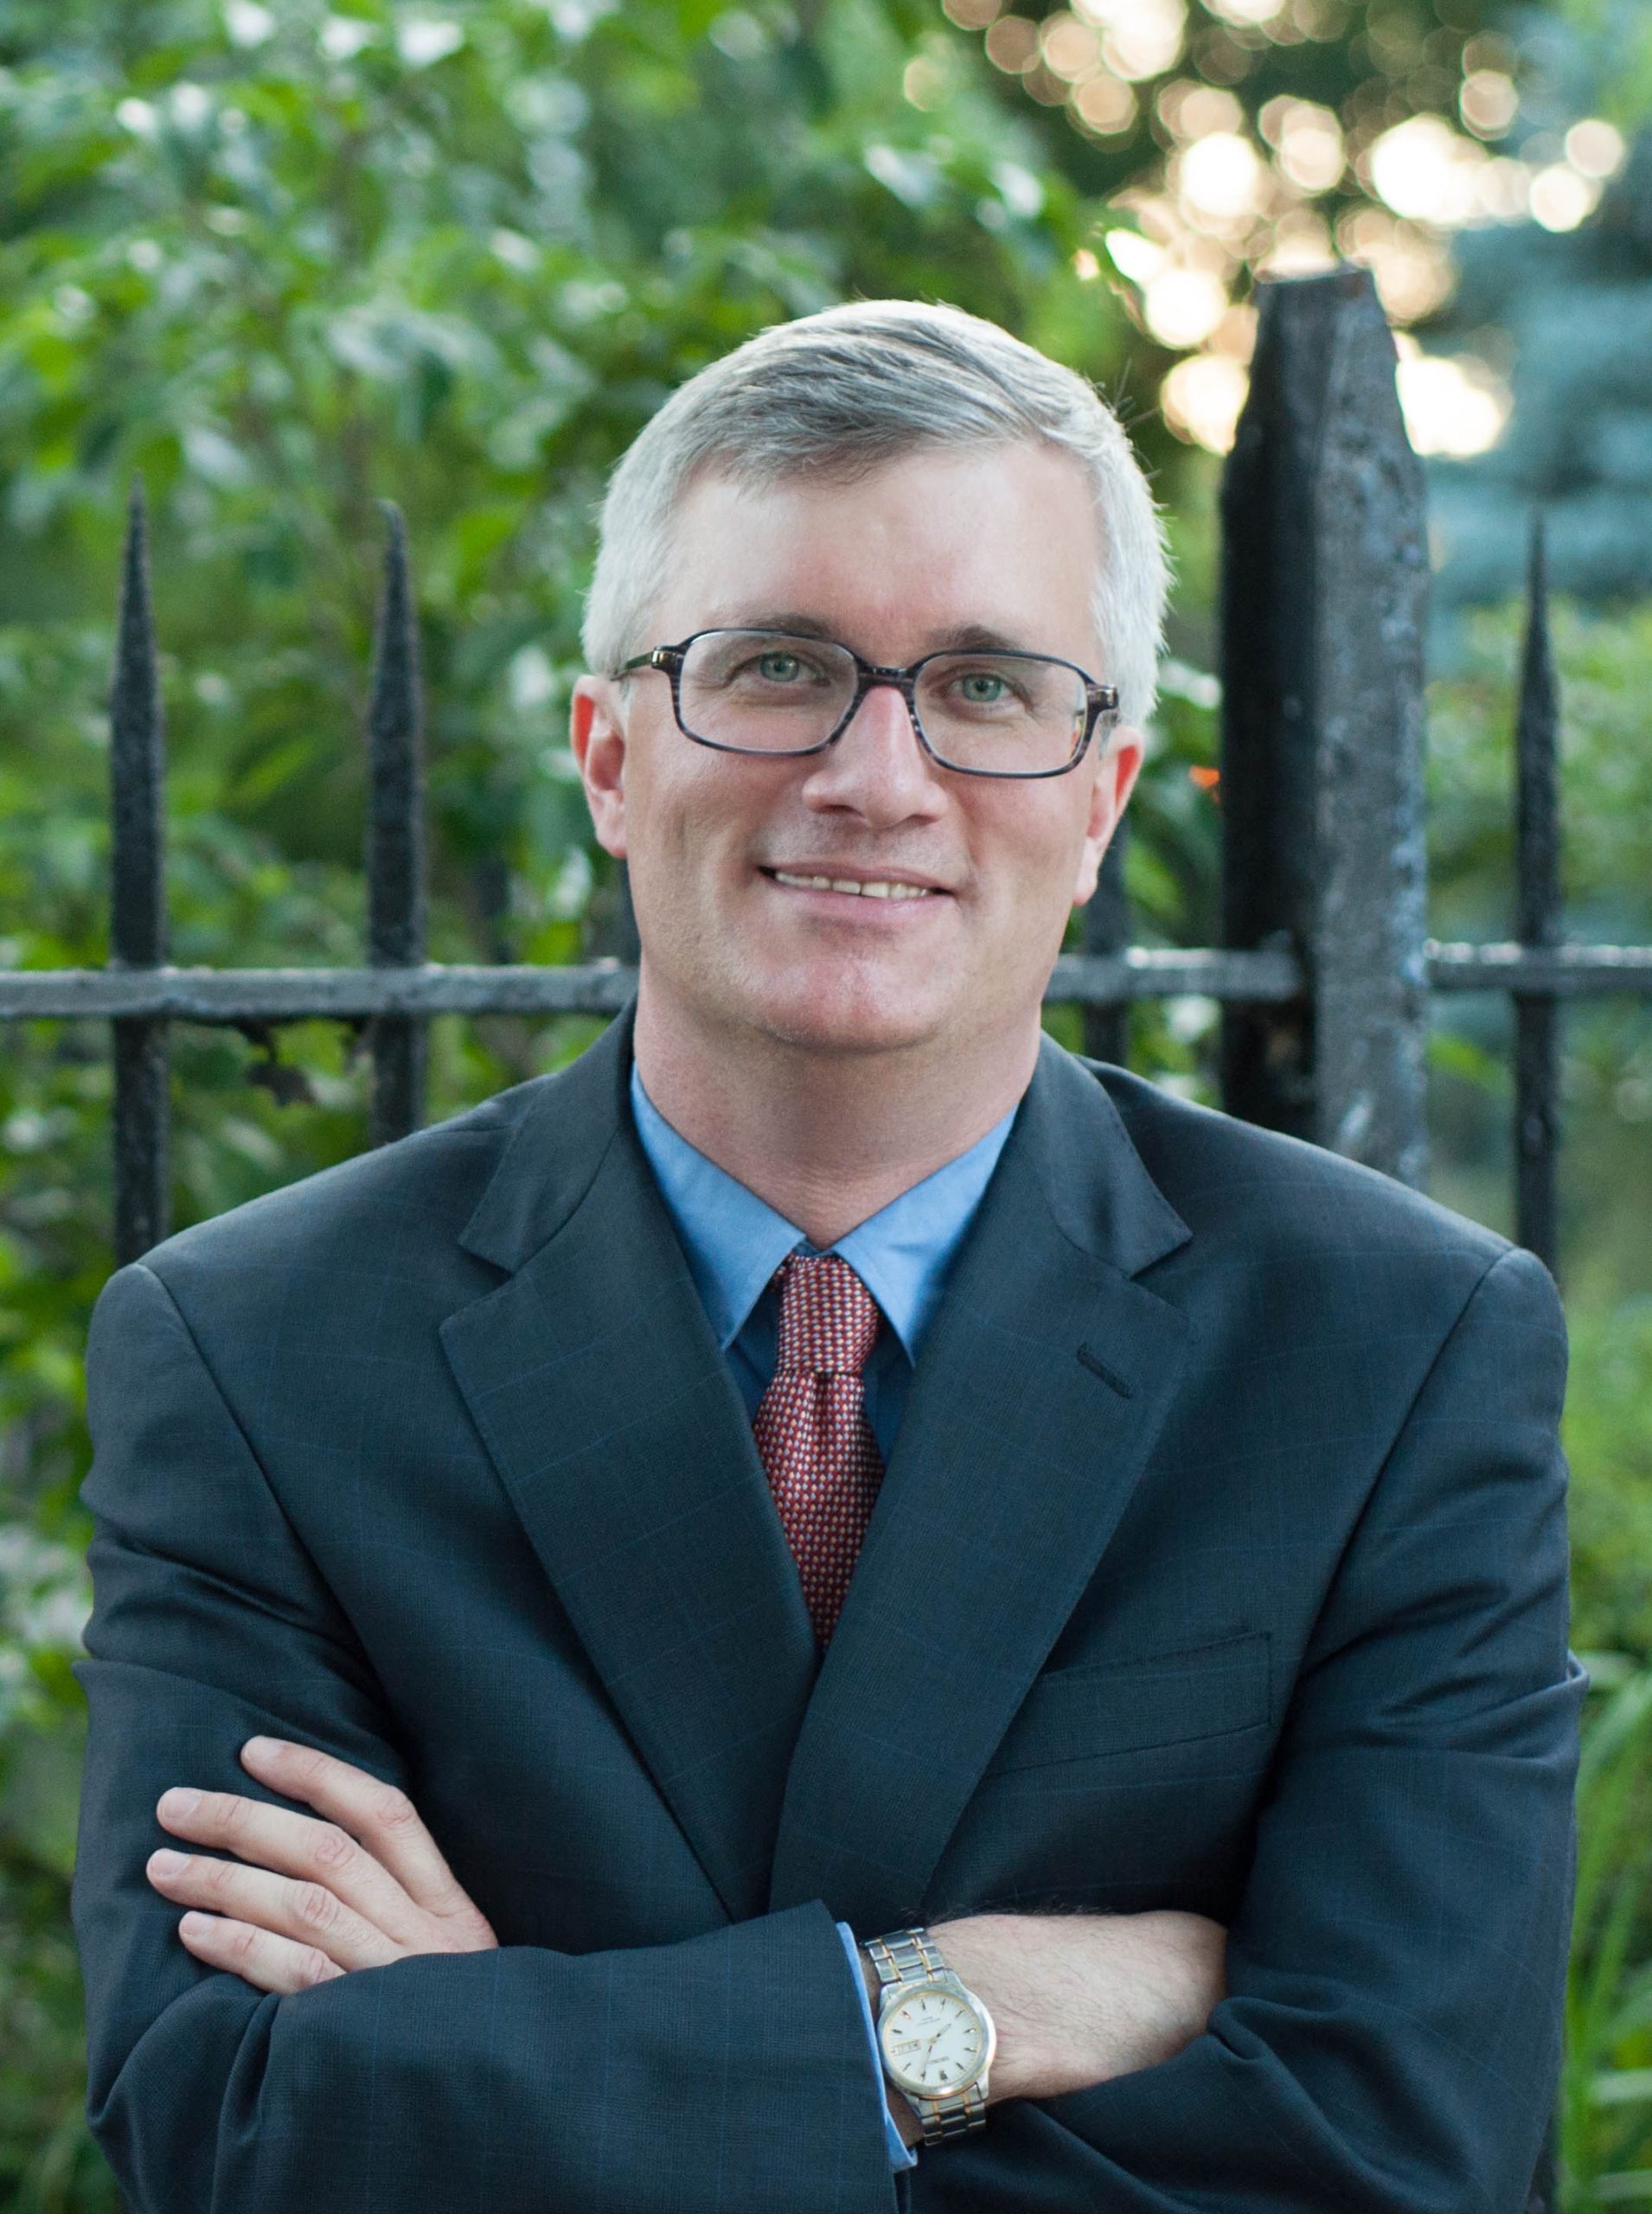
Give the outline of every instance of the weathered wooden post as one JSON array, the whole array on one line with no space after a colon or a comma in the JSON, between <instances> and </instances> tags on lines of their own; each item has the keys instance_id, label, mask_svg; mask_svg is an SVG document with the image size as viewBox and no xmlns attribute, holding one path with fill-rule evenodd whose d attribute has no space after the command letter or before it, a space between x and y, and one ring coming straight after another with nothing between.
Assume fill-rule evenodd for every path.
<instances>
[{"instance_id":1,"label":"weathered wooden post","mask_svg":"<svg viewBox=\"0 0 1652 2214\"><path fill-rule=\"evenodd\" d=\"M367 853L368 886L368 959L375 967L422 965L426 944L421 685L417 630L405 528L400 510L385 502L387 534L368 720L369 790ZM423 1017L394 1014L375 1016L368 1027L374 1072L368 1135L375 1146L417 1129L424 1117L427 1033Z\"/></svg>"},{"instance_id":2,"label":"weathered wooden post","mask_svg":"<svg viewBox=\"0 0 1652 2214\"><path fill-rule=\"evenodd\" d=\"M116 656L111 696L111 913L109 966L117 969L158 967L167 960L167 921L164 872L164 744L147 558L146 515L141 483L133 483L124 551ZM168 1027L163 1019L136 1016L113 1019L114 1246L118 1266L129 1263L167 1235L170 1213L170 1122Z\"/></svg>"},{"instance_id":3,"label":"weathered wooden post","mask_svg":"<svg viewBox=\"0 0 1652 2214\"><path fill-rule=\"evenodd\" d=\"M1223 1098L1229 1111L1321 1143L1416 1185L1425 1175L1425 1004L1422 747L1426 561L1424 484L1397 403L1394 347L1368 272L1346 266L1325 275L1264 283L1250 395L1224 475L1221 637L1225 944L1238 949L1289 944L1303 961L1308 989L1297 1002L1228 1007L1223 1034Z\"/></svg>"}]
</instances>

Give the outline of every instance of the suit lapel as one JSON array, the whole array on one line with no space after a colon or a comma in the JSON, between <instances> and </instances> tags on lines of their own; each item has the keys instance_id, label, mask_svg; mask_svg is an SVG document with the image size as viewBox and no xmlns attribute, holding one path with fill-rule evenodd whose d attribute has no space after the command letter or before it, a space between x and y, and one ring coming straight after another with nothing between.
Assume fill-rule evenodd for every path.
<instances>
[{"instance_id":1,"label":"suit lapel","mask_svg":"<svg viewBox=\"0 0 1652 2214\"><path fill-rule=\"evenodd\" d=\"M1082 1065L1048 1042L919 1362L898 1443L791 1760L768 1901L775 1909L820 1896L863 1935L913 1918L936 1864L981 1774L1091 1577L1135 1485L1173 1394L1188 1334L1183 1315L1132 1278L1189 1235L1149 1177L1103 1088Z\"/></svg>"},{"instance_id":2,"label":"suit lapel","mask_svg":"<svg viewBox=\"0 0 1652 2214\"><path fill-rule=\"evenodd\" d=\"M550 1082L517 1131L464 1235L468 1248L511 1271L503 1286L450 1318L441 1334L457 1380L535 1551L637 1747L733 1918L761 1911L787 1765L817 1668L814 1637L740 1398L707 1320L624 1103L631 1025L624 1018L572 1068Z\"/></svg>"}]
</instances>

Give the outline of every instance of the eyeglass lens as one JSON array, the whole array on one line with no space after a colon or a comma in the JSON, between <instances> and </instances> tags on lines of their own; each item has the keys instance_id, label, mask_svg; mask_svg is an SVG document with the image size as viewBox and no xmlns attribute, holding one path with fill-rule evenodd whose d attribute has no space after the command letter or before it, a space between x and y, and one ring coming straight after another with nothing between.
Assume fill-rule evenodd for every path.
<instances>
[{"instance_id":1,"label":"eyeglass lens","mask_svg":"<svg viewBox=\"0 0 1652 2214\"><path fill-rule=\"evenodd\" d=\"M721 630L702 633L689 644L680 675L680 717L687 733L720 745L755 752L801 752L825 741L841 723L855 692L859 675L852 655L835 643L791 634L753 630ZM1086 703L1085 682L1074 667L1041 656L1009 652L960 651L926 661L916 681L915 703L923 735L938 759L962 769L1035 774L1066 765L1083 729Z\"/></svg>"}]
</instances>

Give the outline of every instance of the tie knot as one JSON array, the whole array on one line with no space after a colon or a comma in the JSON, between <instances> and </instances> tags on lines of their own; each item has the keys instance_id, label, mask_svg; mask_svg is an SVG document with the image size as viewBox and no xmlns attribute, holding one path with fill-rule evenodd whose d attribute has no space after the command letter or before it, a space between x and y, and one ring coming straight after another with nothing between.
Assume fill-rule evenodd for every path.
<instances>
[{"instance_id":1,"label":"tie knot","mask_svg":"<svg viewBox=\"0 0 1652 2214\"><path fill-rule=\"evenodd\" d=\"M817 1256L791 1255L782 1264L773 1280L780 1296L779 1343L777 1372L803 1372L815 1374L861 1373L875 1342L882 1319L875 1302L853 1268L836 1253Z\"/></svg>"}]
</instances>

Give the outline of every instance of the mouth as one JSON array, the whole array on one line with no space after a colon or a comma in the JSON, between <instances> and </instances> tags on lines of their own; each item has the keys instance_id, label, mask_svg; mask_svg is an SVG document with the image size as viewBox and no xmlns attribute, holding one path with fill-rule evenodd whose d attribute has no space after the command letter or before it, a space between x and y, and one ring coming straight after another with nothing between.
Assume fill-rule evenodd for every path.
<instances>
[{"instance_id":1,"label":"mouth","mask_svg":"<svg viewBox=\"0 0 1652 2214\"><path fill-rule=\"evenodd\" d=\"M836 894L905 904L950 896L943 886L909 878L847 875L808 870L791 870L764 867L760 872L772 881L791 891Z\"/></svg>"}]
</instances>

